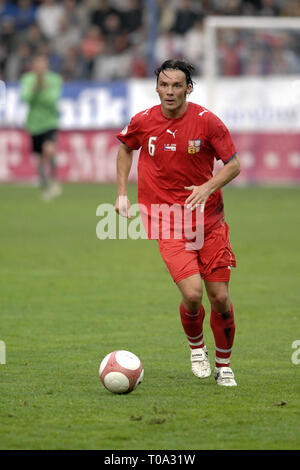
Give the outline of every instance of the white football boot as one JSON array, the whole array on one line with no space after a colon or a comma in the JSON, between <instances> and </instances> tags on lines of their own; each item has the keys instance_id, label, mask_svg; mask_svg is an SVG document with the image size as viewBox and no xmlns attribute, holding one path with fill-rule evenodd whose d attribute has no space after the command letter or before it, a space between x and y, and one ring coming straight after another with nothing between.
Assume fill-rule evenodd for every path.
<instances>
[{"instance_id":1,"label":"white football boot","mask_svg":"<svg viewBox=\"0 0 300 470\"><path fill-rule=\"evenodd\" d=\"M191 363L192 371L195 376L199 378L206 378L210 376L211 374L211 369L208 357L208 352L205 346L204 348L200 348L194 349L191 350Z\"/></svg>"},{"instance_id":2,"label":"white football boot","mask_svg":"<svg viewBox=\"0 0 300 470\"><path fill-rule=\"evenodd\" d=\"M60 196L62 192L62 188L60 184L58 182L54 181L51 184L50 189L51 195L52 197L56 197Z\"/></svg>"},{"instance_id":3,"label":"white football boot","mask_svg":"<svg viewBox=\"0 0 300 470\"><path fill-rule=\"evenodd\" d=\"M41 197L44 202L49 202L52 198L53 197L51 193L50 189L46 188L42 190Z\"/></svg>"},{"instance_id":4,"label":"white football boot","mask_svg":"<svg viewBox=\"0 0 300 470\"><path fill-rule=\"evenodd\" d=\"M229 367L215 367L214 374L215 379L218 385L223 386L237 386L237 384L234 378L234 374L231 368Z\"/></svg>"}]
</instances>

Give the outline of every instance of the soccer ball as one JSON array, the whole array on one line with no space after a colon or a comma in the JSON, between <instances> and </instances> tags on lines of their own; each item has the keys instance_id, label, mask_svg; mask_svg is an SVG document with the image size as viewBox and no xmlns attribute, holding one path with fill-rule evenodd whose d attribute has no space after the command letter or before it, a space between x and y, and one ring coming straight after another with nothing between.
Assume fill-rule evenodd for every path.
<instances>
[{"instance_id":1,"label":"soccer ball","mask_svg":"<svg viewBox=\"0 0 300 470\"><path fill-rule=\"evenodd\" d=\"M107 354L100 364L99 375L102 382L106 389L113 393L121 394L130 392L133 390L142 382L144 374L144 370L140 359L134 354L125 350L118 350Z\"/></svg>"}]
</instances>

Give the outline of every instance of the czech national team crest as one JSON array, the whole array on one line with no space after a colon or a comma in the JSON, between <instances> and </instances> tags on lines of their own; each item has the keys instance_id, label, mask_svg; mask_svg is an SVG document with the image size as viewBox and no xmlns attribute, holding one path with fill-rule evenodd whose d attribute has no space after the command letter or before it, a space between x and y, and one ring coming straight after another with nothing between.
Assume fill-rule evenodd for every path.
<instances>
[{"instance_id":1,"label":"czech national team crest","mask_svg":"<svg viewBox=\"0 0 300 470\"><path fill-rule=\"evenodd\" d=\"M189 140L188 143L188 153L190 154L194 154L200 151L201 143L201 139L197 139L195 140Z\"/></svg>"}]
</instances>

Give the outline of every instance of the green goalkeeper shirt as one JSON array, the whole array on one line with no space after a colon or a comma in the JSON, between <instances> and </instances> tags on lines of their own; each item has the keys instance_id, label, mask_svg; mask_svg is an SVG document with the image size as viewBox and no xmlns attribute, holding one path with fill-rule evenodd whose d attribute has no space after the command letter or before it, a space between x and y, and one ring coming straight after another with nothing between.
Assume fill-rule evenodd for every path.
<instances>
[{"instance_id":1,"label":"green goalkeeper shirt","mask_svg":"<svg viewBox=\"0 0 300 470\"><path fill-rule=\"evenodd\" d=\"M45 72L44 81L44 86L41 90L36 90L37 75L33 72L25 73L21 78L21 99L26 102L27 102L29 107L27 116L26 125L28 132L33 135L37 135L52 129L57 129L59 125L59 114L57 106L62 89L62 78L57 74L51 71Z\"/></svg>"}]
</instances>

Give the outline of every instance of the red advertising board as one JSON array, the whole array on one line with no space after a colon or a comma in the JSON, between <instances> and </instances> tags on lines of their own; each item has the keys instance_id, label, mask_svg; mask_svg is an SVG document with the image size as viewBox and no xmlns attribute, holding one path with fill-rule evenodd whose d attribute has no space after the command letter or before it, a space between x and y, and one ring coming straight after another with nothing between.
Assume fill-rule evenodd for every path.
<instances>
[{"instance_id":1,"label":"red advertising board","mask_svg":"<svg viewBox=\"0 0 300 470\"><path fill-rule=\"evenodd\" d=\"M58 149L57 160L59 177L62 181L75 182L110 182L115 181L116 165L116 156L119 145L116 135L117 131L113 130L105 131L61 131L58 135ZM18 182L31 181L36 179L35 158L32 154L31 149L31 140L27 133L21 130L14 130L9 129L0 131L0 182ZM136 181L136 157L134 163L130 177L130 181Z\"/></svg>"},{"instance_id":2,"label":"red advertising board","mask_svg":"<svg viewBox=\"0 0 300 470\"><path fill-rule=\"evenodd\" d=\"M232 133L242 165L241 174L234 180L234 184L295 184L300 182L300 133L248 133ZM116 156L119 144L116 138L117 130L101 130L97 131L60 131L58 138L58 166L60 180L68 182L114 182L116 177ZM2 129L0 133L0 182L17 182L32 181L36 180L35 161L31 153L31 144L28 134L22 130ZM130 181L137 181L137 155L136 155L130 177Z\"/></svg>"}]
</instances>

